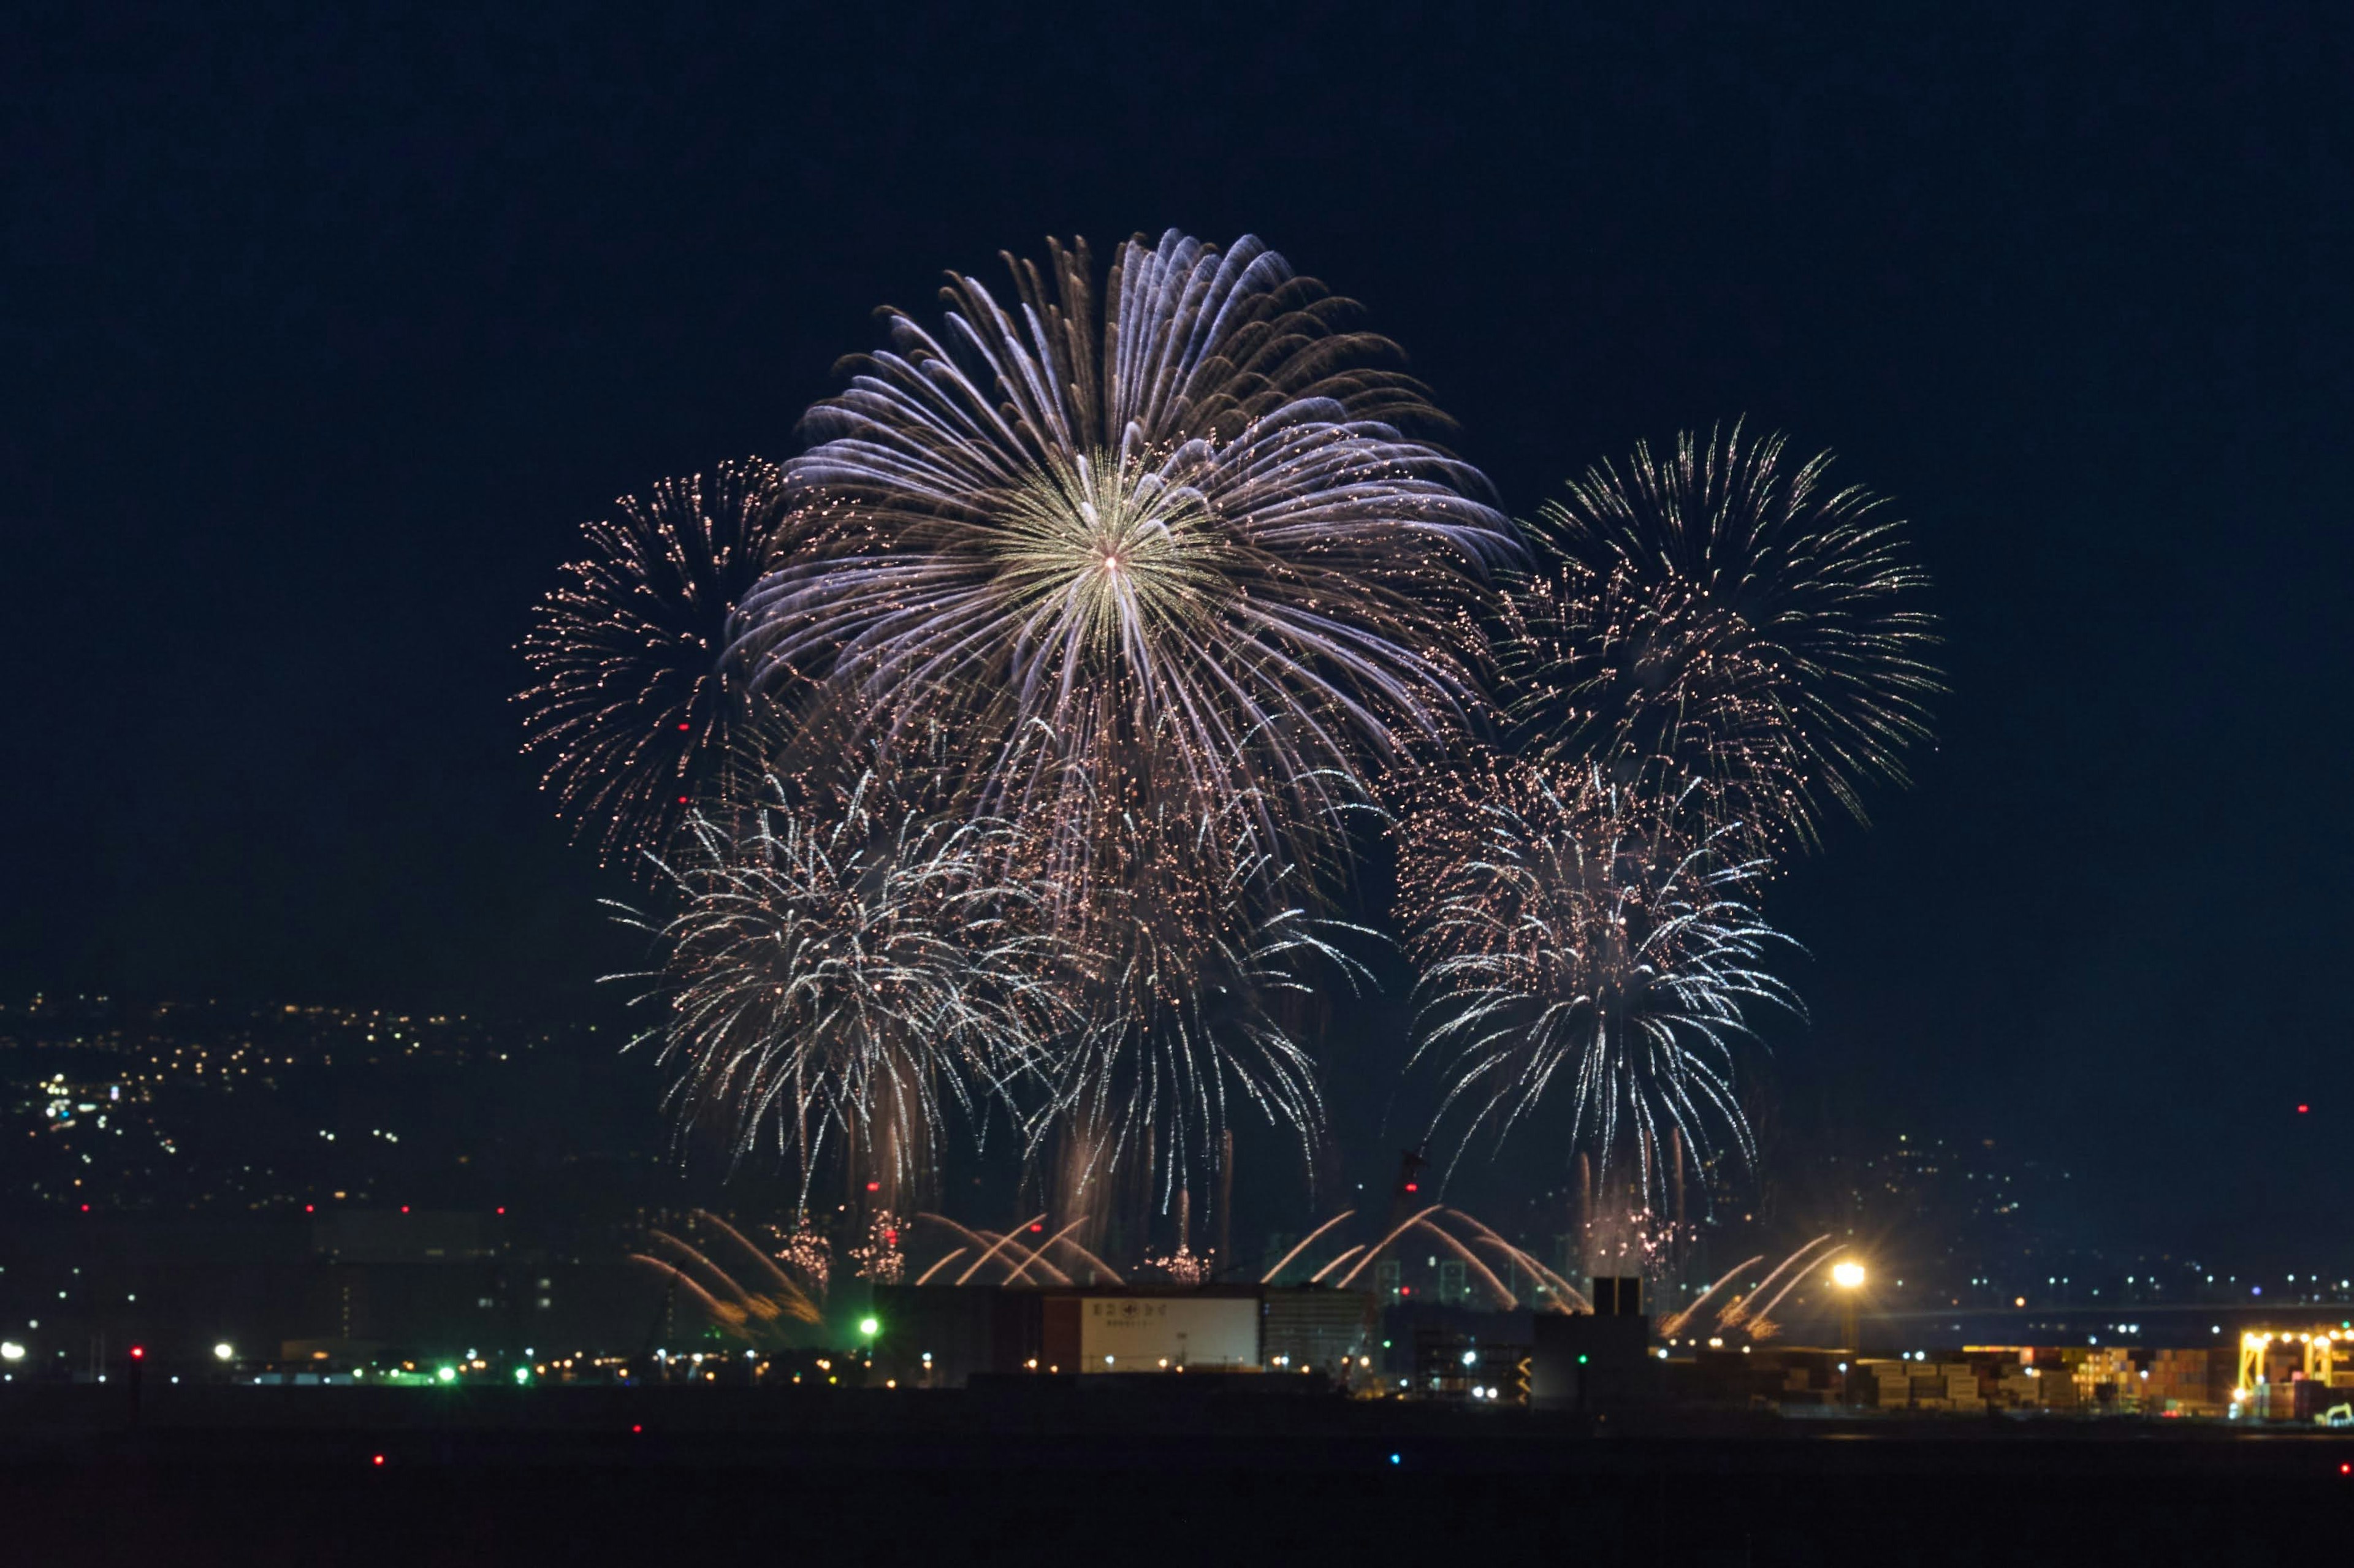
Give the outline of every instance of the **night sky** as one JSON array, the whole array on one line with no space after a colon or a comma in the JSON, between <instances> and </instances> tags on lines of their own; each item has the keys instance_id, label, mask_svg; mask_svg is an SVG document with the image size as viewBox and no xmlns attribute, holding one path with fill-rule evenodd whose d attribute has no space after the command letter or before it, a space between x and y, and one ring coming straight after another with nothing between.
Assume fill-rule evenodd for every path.
<instances>
[{"instance_id":1,"label":"night sky","mask_svg":"<svg viewBox=\"0 0 2354 1568\"><path fill-rule=\"evenodd\" d=\"M1935 579L1954 689L1918 779L1776 890L1813 1024L1776 1035L1774 1075L1797 1125L1867 1143L1902 1130L2000 1139L2078 1169L2120 1243L2297 1251L2298 1208L2338 1201L2354 1172L2354 1055L2347 1048L2349 436L2354 425L2354 29L2338 6L2168 18L2124 4L1865 24L1650 5L1619 26L1564 5L1057 11L1050 26L850 5L739 26L678 5L652 26L575 7L417 21L403 5L255 18L60 7L0 52L0 569L12 713L0 854L0 995L81 991L604 1017L617 999L593 979L641 956L595 903L627 888L568 846L517 748L515 642L580 524L619 493L744 452L790 456L796 421L886 302L928 311L943 268L998 277L996 253L1055 235L1254 231L1368 309L1461 425L1456 443L1522 516L1592 459L1739 415L1841 454L1837 474L1897 498ZM1395 1004L1353 1012L1325 1046L1358 1174L1376 1171L1400 1050Z\"/></svg>"}]
</instances>

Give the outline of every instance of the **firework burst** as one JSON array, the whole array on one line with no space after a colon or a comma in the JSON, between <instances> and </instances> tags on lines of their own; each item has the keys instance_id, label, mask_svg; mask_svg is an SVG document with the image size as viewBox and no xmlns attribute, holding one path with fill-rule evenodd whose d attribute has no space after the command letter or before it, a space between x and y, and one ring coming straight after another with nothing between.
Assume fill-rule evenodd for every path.
<instances>
[{"instance_id":1,"label":"firework burst","mask_svg":"<svg viewBox=\"0 0 2354 1568\"><path fill-rule=\"evenodd\" d=\"M1408 947L1420 965L1416 1053L1444 1056L1450 1083L1434 1123L1461 1112L1465 1143L1484 1126L1504 1138L1564 1077L1572 1100L1568 1146L1595 1150L1606 1175L1616 1166L1650 1192L1662 1183L1662 1151L1674 1130L1705 1158L1721 1128L1745 1159L1755 1152L1734 1088L1734 1043L1751 1034L1749 1014L1761 1002L1797 1012L1796 997L1761 965L1777 938L1751 905L1757 864L1737 858L1738 825L1711 826L1693 787L1660 795L1606 779L1597 768L1562 775L1526 762L1492 758L1446 784L1429 778L1399 837Z\"/></svg>"},{"instance_id":2,"label":"firework burst","mask_svg":"<svg viewBox=\"0 0 2354 1568\"><path fill-rule=\"evenodd\" d=\"M640 851L669 849L695 803L706 798L737 755L755 711L747 683L726 656L730 620L788 525L780 471L773 464L751 460L720 464L708 474L663 481L643 495L620 498L611 517L585 524L586 555L563 568L563 583L541 600L521 649L535 682L516 699L525 707L525 749L543 760L543 782L580 836L593 838L601 854L637 863Z\"/></svg>"},{"instance_id":3,"label":"firework burst","mask_svg":"<svg viewBox=\"0 0 2354 1568\"><path fill-rule=\"evenodd\" d=\"M1161 1202L1184 1191L1193 1172L1214 1168L1221 1138L1237 1107L1247 1107L1310 1144L1322 1117L1314 1062L1288 1021L1316 995L1310 970L1328 967L1352 985L1365 974L1341 942L1358 928L1317 916L1303 903L1280 900L1290 881L1284 870L1229 852L1230 840L1215 821L1174 822L1170 814L1131 821L1112 847L1123 858L1089 896L1083 1022L1066 1036L1048 1068L1055 1090L1033 1127L1034 1147L1052 1132L1063 1142L1063 1210L1102 1213L1107 1205L1085 1191L1110 1170L1140 1170L1158 1179Z\"/></svg>"},{"instance_id":4,"label":"firework burst","mask_svg":"<svg viewBox=\"0 0 2354 1568\"><path fill-rule=\"evenodd\" d=\"M951 275L939 332L892 312L888 347L858 359L851 386L808 414L814 447L788 467L789 486L814 520L808 545L747 600L745 648L763 672L822 673L858 691L885 729L933 722L962 737L973 809L1038 825L1056 886L1078 895L1092 887L1104 827L1151 795L1239 824L1234 859L1267 866L1302 866L1360 794L1363 761L1430 727L1469 692L1447 630L1466 583L1519 549L1473 469L1405 430L1441 422L1384 340L1343 326L1349 308L1252 238L1221 249L1173 232L1119 247L1101 296L1087 248L1054 246L1045 268L1010 259L1014 298L1003 303L977 280Z\"/></svg>"},{"instance_id":5,"label":"firework burst","mask_svg":"<svg viewBox=\"0 0 2354 1568\"><path fill-rule=\"evenodd\" d=\"M1930 736L1926 701L1944 687L1929 659L1935 620L1918 604L1926 577L1910 562L1903 526L1869 491L1827 485L1829 453L1789 464L1780 435L1744 444L1738 425L1704 441L1685 432L1664 461L1640 444L1624 470L1598 463L1543 511L1535 535L1543 565L1507 593L1507 635L1500 640L1510 714L1526 748L1555 759L1599 763L1612 779L1672 790L1696 779L1716 821L1741 823L1751 853L1815 842L1824 797L1862 821L1861 788L1872 779L1907 783L1902 753Z\"/></svg>"},{"instance_id":6,"label":"firework burst","mask_svg":"<svg viewBox=\"0 0 2354 1568\"><path fill-rule=\"evenodd\" d=\"M707 1115L726 1124L739 1157L771 1136L810 1172L829 1133L891 1194L923 1176L937 1155L944 1107L951 1103L975 1119L1037 1060L1040 1041L1064 1009L1043 939L1023 929L1030 891L1001 880L1002 827L984 820L942 823L909 814L871 779L830 811L779 800L729 827L700 815L690 819L691 852L663 866L679 898L678 913L660 923L627 911L624 918L656 935L667 962L658 976L670 1014L647 1036L678 1074L673 1095L683 1121Z\"/></svg>"}]
</instances>

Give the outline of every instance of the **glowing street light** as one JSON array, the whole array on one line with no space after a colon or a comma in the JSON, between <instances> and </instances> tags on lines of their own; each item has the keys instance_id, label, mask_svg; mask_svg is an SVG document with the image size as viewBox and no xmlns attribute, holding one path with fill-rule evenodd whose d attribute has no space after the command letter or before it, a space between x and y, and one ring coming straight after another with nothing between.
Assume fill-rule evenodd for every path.
<instances>
[{"instance_id":1,"label":"glowing street light","mask_svg":"<svg viewBox=\"0 0 2354 1568\"><path fill-rule=\"evenodd\" d=\"M213 1352L217 1360L225 1362L233 1360L235 1353L233 1346L227 1342L218 1342L213 1348Z\"/></svg>"},{"instance_id":2,"label":"glowing street light","mask_svg":"<svg viewBox=\"0 0 2354 1568\"><path fill-rule=\"evenodd\" d=\"M1853 1258L1842 1258L1831 1268L1831 1280L1840 1292L1842 1343L1850 1351L1858 1350L1858 1298L1868 1276L1864 1266Z\"/></svg>"}]
</instances>

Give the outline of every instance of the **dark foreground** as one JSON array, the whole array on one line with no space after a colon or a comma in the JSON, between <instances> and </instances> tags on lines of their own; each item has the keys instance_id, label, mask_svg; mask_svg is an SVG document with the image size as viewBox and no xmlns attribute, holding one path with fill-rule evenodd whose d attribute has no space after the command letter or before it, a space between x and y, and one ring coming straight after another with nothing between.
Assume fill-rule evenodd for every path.
<instances>
[{"instance_id":1,"label":"dark foreground","mask_svg":"<svg viewBox=\"0 0 2354 1568\"><path fill-rule=\"evenodd\" d=\"M656 1389L149 1388L135 1416L119 1387L0 1389L0 1560L15 1563L521 1563L628 1559L813 1563L1204 1562L1738 1564L2099 1563L2251 1564L2354 1562L2354 1436L2112 1422L1803 1422L1726 1416L1594 1422L1528 1412L1229 1396L1198 1383L1180 1393L1038 1389L990 1394Z\"/></svg>"}]
</instances>

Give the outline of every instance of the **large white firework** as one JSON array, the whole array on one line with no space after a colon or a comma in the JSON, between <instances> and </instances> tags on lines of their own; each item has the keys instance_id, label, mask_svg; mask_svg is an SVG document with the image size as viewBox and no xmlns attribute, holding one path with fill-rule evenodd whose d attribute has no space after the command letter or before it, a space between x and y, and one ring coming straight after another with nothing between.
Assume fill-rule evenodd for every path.
<instances>
[{"instance_id":1,"label":"large white firework","mask_svg":"<svg viewBox=\"0 0 2354 1568\"><path fill-rule=\"evenodd\" d=\"M1432 727L1469 692L1448 631L1465 582L1519 547L1473 469L1412 432L1439 420L1385 340L1345 327L1350 308L1251 237L1223 249L1173 231L1119 247L1101 295L1087 246L1053 246L1045 268L1011 259L1013 298L1002 302L978 280L951 274L939 328L891 312L888 346L856 359L850 387L809 412L812 448L787 467L790 486L815 520L806 546L747 599L743 635L763 670L821 673L856 688L885 725L947 724L962 740L973 808L1038 826L1066 895L1083 898L1108 828L1148 796L1241 824L1234 859L1297 867L1358 800L1365 761Z\"/></svg>"},{"instance_id":2,"label":"large white firework","mask_svg":"<svg viewBox=\"0 0 2354 1568\"><path fill-rule=\"evenodd\" d=\"M1564 1078L1571 1101L1567 1144L1656 1192L1671 1128L1705 1159L1725 1134L1744 1159L1755 1154L1734 1084L1735 1045L1753 1035L1751 1015L1760 1004L1798 1011L1794 993L1763 967L1768 948L1783 939L1760 918L1752 902L1759 863L1740 857L1738 825L1709 822L1693 784L1666 794L1607 780L1597 768L1551 770L1519 759L1494 758L1460 769L1445 788L1433 778L1402 823L1400 875L1409 946L1418 962L1417 1053L1443 1056L1449 1086L1433 1123L1461 1114L1466 1141L1486 1126L1502 1139Z\"/></svg>"},{"instance_id":3,"label":"large white firework","mask_svg":"<svg viewBox=\"0 0 2354 1568\"><path fill-rule=\"evenodd\" d=\"M1214 1169L1222 1139L1240 1107L1297 1133L1310 1150L1323 1115L1314 1061L1299 1038L1296 1023L1312 1003L1320 970L1352 985L1368 977L1345 945L1363 929L1315 915L1306 904L1279 895L1299 892L1294 876L1228 851L1231 835L1214 818L1179 822L1172 812L1131 822L1113 850L1138 858L1119 867L1092 897L1087 968L1076 993L1080 1017L1046 1067L1054 1091L1033 1125L1034 1147L1051 1132L1060 1144L1059 1201L1073 1213L1102 1208L1079 1197L1082 1188L1125 1170L1148 1178L1163 1205L1195 1176Z\"/></svg>"},{"instance_id":4,"label":"large white firework","mask_svg":"<svg viewBox=\"0 0 2354 1568\"><path fill-rule=\"evenodd\" d=\"M1023 1075L1035 1070L1042 1039L1064 1022L1055 959L1026 918L1030 890L1002 879L1003 826L986 820L938 821L909 813L871 778L829 806L779 789L776 804L725 821L696 814L689 851L663 865L680 905L663 921L624 915L657 937L664 965L654 976L669 1016L647 1035L677 1075L672 1094L684 1121L707 1116L724 1125L739 1156L771 1139L811 1171L829 1135L843 1139L854 1164L896 1187L923 1176L938 1152L943 1111L950 1102L976 1119Z\"/></svg>"}]
</instances>

